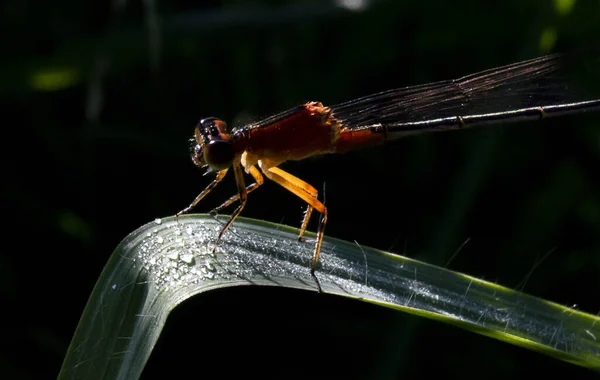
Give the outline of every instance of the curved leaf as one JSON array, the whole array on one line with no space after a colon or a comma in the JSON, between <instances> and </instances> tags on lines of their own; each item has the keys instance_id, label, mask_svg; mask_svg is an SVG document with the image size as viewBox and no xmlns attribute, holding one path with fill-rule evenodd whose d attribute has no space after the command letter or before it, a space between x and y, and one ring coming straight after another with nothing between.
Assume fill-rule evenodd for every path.
<instances>
[{"instance_id":1,"label":"curved leaf","mask_svg":"<svg viewBox=\"0 0 600 380\"><path fill-rule=\"evenodd\" d=\"M125 238L115 250L93 290L65 359L59 379L134 379L139 377L171 310L188 298L210 289L240 285L267 285L316 290L316 285L309 272L313 246L312 242L296 242L297 231L289 227L238 217L213 255L213 243L222 221L206 215L192 215L155 221L143 226ZM324 292L354 298L445 322L498 339L539 351L569 362L596 370L600 370L600 318L459 273L403 257L327 237L323 244L318 276Z\"/></svg>"}]
</instances>

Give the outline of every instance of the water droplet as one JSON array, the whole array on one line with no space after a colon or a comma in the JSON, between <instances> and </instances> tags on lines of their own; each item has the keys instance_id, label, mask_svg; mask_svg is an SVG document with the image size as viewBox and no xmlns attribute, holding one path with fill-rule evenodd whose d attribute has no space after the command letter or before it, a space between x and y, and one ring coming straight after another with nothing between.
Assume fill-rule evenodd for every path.
<instances>
[{"instance_id":1,"label":"water droplet","mask_svg":"<svg viewBox=\"0 0 600 380\"><path fill-rule=\"evenodd\" d=\"M162 244L164 241L163 237L159 236L156 238L156 242L160 244Z\"/></svg>"},{"instance_id":2,"label":"water droplet","mask_svg":"<svg viewBox=\"0 0 600 380\"><path fill-rule=\"evenodd\" d=\"M159 225L162 224L162 219L160 218L156 218L154 221L155 223Z\"/></svg>"},{"instance_id":3,"label":"water droplet","mask_svg":"<svg viewBox=\"0 0 600 380\"><path fill-rule=\"evenodd\" d=\"M114 284L110 287L114 290L116 289L116 284Z\"/></svg>"},{"instance_id":4,"label":"water droplet","mask_svg":"<svg viewBox=\"0 0 600 380\"><path fill-rule=\"evenodd\" d=\"M187 264L193 264L194 262L194 256L190 253L186 253L181 256L182 261L186 263Z\"/></svg>"},{"instance_id":5,"label":"water droplet","mask_svg":"<svg viewBox=\"0 0 600 380\"><path fill-rule=\"evenodd\" d=\"M185 230L188 235L193 235L193 229L189 226L185 228L187 229Z\"/></svg>"},{"instance_id":6,"label":"water droplet","mask_svg":"<svg viewBox=\"0 0 600 380\"><path fill-rule=\"evenodd\" d=\"M172 251L166 254L167 257L172 260L177 260L179 257L179 253L176 251Z\"/></svg>"}]
</instances>

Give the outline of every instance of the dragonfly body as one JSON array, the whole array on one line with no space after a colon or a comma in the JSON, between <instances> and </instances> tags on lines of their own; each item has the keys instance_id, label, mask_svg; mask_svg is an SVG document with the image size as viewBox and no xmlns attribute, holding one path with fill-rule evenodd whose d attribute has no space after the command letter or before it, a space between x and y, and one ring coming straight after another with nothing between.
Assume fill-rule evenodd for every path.
<instances>
[{"instance_id":1,"label":"dragonfly body","mask_svg":"<svg viewBox=\"0 0 600 380\"><path fill-rule=\"evenodd\" d=\"M453 80L386 91L329 107L317 102L310 102L280 113L258 122L233 129L229 134L226 123L213 117L201 120L195 131L195 145L191 160L198 166L209 167L217 172L216 178L194 200L188 207L176 215L187 213L224 178L230 167L234 171L238 192L212 212L217 212L239 200L240 204L218 234L216 247L223 234L243 209L249 194L264 183L263 175L304 200L308 205L298 238L302 238L313 210L317 210L321 215L311 266L311 273L320 292L320 285L314 273L317 267L324 230L328 217L327 209L318 199L318 190L305 182L277 167L286 161L301 160L313 156L331 153L342 153L418 133L461 129L477 125L529 120L600 109L600 99L594 97L584 98L574 90L575 86L565 81L565 68L571 68L577 56L555 54L488 70ZM246 187L243 175L244 171L252 176L256 182ZM600 68L600 57L591 59L596 68Z\"/></svg>"},{"instance_id":2,"label":"dragonfly body","mask_svg":"<svg viewBox=\"0 0 600 380\"><path fill-rule=\"evenodd\" d=\"M333 148L340 135L340 127L331 116L331 110L317 102L310 102L259 123L232 130L235 153L241 153L241 162L248 173L250 168L258 163L262 170L277 166L288 160L299 161L312 156L334 152Z\"/></svg>"}]
</instances>

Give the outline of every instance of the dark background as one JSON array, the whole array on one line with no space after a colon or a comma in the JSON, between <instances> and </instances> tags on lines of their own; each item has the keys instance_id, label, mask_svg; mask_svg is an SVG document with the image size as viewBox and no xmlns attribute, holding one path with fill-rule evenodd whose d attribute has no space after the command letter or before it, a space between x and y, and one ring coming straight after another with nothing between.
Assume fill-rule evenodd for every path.
<instances>
[{"instance_id":1,"label":"dark background","mask_svg":"<svg viewBox=\"0 0 600 380\"><path fill-rule=\"evenodd\" d=\"M351 2L359 7L349 11L341 2L293 2L192 1L150 2L30 2L7 0L1 10L2 59L0 69L5 161L3 191L6 230L0 264L0 286L5 322L0 363L3 378L55 378L92 288L111 252L123 237L144 223L180 211L210 181L190 163L188 140L199 117L217 116L236 126L314 99L331 105L380 90L456 77L556 51L568 51L596 44L600 31L600 7L596 1L462 1L452 6L443 1L403 1ZM482 278L594 314L599 313L600 235L600 115L588 114L537 122L407 138L384 147L284 164L283 168L321 189L325 183L329 212L327 235L402 254ZM366 304L306 292L261 288L216 291L189 301L174 312L145 370L144 378L180 377L192 370L199 376L285 378L330 377L351 378L414 378L438 373L453 378L530 378L543 372L589 379L596 373L453 327ZM243 215L299 227L304 207L300 200L270 182L251 196ZM207 212L236 190L230 177L196 211ZM590 88L599 90L597 74L589 78ZM448 265L448 260L467 238L468 242Z\"/></svg>"}]
</instances>

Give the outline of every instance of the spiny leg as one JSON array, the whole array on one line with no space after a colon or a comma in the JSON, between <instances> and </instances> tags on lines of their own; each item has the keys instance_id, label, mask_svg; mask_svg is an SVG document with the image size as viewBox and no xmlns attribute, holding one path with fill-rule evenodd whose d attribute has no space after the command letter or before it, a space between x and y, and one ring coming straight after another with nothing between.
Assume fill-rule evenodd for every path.
<instances>
[{"instance_id":1,"label":"spiny leg","mask_svg":"<svg viewBox=\"0 0 600 380\"><path fill-rule=\"evenodd\" d=\"M216 187L219 182L221 182L227 173L228 169L225 169L218 172L215 179L196 197L190 205L176 214L176 219L183 214L187 213L193 209L214 187Z\"/></svg>"},{"instance_id":2,"label":"spiny leg","mask_svg":"<svg viewBox=\"0 0 600 380\"><path fill-rule=\"evenodd\" d=\"M321 213L321 218L317 232L317 237L310 272L316 283L319 292L322 292L320 284L315 274L315 271L317 266L324 233L325 226L327 221L327 208L304 189L309 188L313 188L305 182L277 168L270 168L263 173L270 179L277 183L286 189L299 197L319 212ZM279 173L285 173L285 177Z\"/></svg>"},{"instance_id":3,"label":"spiny leg","mask_svg":"<svg viewBox=\"0 0 600 380\"><path fill-rule=\"evenodd\" d=\"M224 233L238 216L241 212L246 204L247 198L247 192L244 181L243 174L241 168L239 164L234 164L233 168L236 182L239 194L240 204L237 208L233 213L230 218L225 224L219 233L213 249L213 254L216 249Z\"/></svg>"},{"instance_id":4,"label":"spiny leg","mask_svg":"<svg viewBox=\"0 0 600 380\"><path fill-rule=\"evenodd\" d=\"M264 183L264 179L262 175L258 169L254 166L252 166L249 172L255 180L256 182L246 187L246 191L249 195L249 193L255 190L259 187ZM240 198L240 194L238 193L219 206L214 209L209 213L212 215L216 215L220 211L226 207L227 207Z\"/></svg>"},{"instance_id":5,"label":"spiny leg","mask_svg":"<svg viewBox=\"0 0 600 380\"><path fill-rule=\"evenodd\" d=\"M269 171L278 175L293 185L309 194L313 198L317 200L318 198L318 191L314 187L309 184L290 174L276 167L274 167L269 169ZM302 241L302 238L306 230L311 215L314 208L309 202L307 208L298 237L298 241Z\"/></svg>"}]
</instances>

